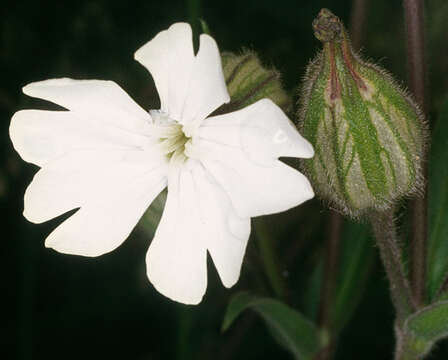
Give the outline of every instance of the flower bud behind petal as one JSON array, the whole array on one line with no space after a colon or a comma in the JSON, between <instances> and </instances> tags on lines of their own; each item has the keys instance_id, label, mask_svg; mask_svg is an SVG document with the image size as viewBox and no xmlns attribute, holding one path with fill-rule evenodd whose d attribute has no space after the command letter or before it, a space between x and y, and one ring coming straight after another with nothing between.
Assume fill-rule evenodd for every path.
<instances>
[{"instance_id":1,"label":"flower bud behind petal","mask_svg":"<svg viewBox=\"0 0 448 360\"><path fill-rule=\"evenodd\" d=\"M292 107L292 103L291 99L284 90L281 83L280 74L274 69L268 69L263 66L254 52L245 50L239 55L229 52L223 52L221 55L224 75L231 101L220 109L219 112L228 112L237 110L247 106L263 98L269 98L286 112L291 111Z\"/></svg>"},{"instance_id":2,"label":"flower bud behind petal","mask_svg":"<svg viewBox=\"0 0 448 360\"><path fill-rule=\"evenodd\" d=\"M369 210L383 210L389 207L401 197L412 195L421 187L422 181L421 171L426 139L426 130L422 114L410 97L403 91L386 71L375 65L364 61L352 49L346 32L340 20L328 10L323 9L313 24L316 37L323 42L324 49L307 68L299 115L299 125L303 134L314 146L316 154L314 158L304 162L305 170L313 182L313 186L319 195L333 204L344 213L357 217Z\"/></svg>"}]
</instances>

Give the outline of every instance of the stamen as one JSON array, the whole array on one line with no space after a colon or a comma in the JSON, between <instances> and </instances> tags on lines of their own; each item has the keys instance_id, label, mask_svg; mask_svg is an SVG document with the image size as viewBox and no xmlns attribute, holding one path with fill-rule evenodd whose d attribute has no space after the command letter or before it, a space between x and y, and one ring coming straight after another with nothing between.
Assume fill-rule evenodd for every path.
<instances>
[{"instance_id":1,"label":"stamen","mask_svg":"<svg viewBox=\"0 0 448 360\"><path fill-rule=\"evenodd\" d=\"M180 148L184 146L184 145L188 140L183 133L178 133L178 134L172 137L166 139L162 139L160 143L164 154L169 154L176 151Z\"/></svg>"},{"instance_id":2,"label":"stamen","mask_svg":"<svg viewBox=\"0 0 448 360\"><path fill-rule=\"evenodd\" d=\"M150 112L152 120L149 133L153 137L157 139L162 153L172 160L183 162L188 158L188 156L185 151L185 145L191 138L185 132L183 126L163 112L151 110Z\"/></svg>"},{"instance_id":3,"label":"stamen","mask_svg":"<svg viewBox=\"0 0 448 360\"><path fill-rule=\"evenodd\" d=\"M180 132L182 132L182 125L178 124L174 124L170 125L151 125L150 130L151 135L158 138L168 138L174 136L175 136Z\"/></svg>"}]
</instances>

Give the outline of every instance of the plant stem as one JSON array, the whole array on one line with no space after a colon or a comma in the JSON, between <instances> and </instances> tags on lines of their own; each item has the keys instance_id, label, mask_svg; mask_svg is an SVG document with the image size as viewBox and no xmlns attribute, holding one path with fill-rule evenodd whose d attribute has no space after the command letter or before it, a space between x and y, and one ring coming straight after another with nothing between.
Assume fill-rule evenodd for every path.
<instances>
[{"instance_id":1,"label":"plant stem","mask_svg":"<svg viewBox=\"0 0 448 360\"><path fill-rule=\"evenodd\" d=\"M424 34L423 11L423 0L403 0L405 14L408 68L409 86L413 94L415 99L424 111L426 110L425 81L426 79L426 71L424 49Z\"/></svg>"},{"instance_id":2,"label":"plant stem","mask_svg":"<svg viewBox=\"0 0 448 360\"><path fill-rule=\"evenodd\" d=\"M335 350L336 343L333 341L331 341L328 345L321 350L313 359L314 360L327 360L332 358Z\"/></svg>"},{"instance_id":3,"label":"plant stem","mask_svg":"<svg viewBox=\"0 0 448 360\"><path fill-rule=\"evenodd\" d=\"M423 0L403 0L406 28L407 52L409 87L422 111L426 113L427 98L425 95L425 85L426 75L424 48ZM427 228L427 189L425 184L423 191L422 197L411 202L412 229L411 233L410 250L410 259L411 281L414 299L418 307L424 305L425 292ZM424 179L427 179L427 164L425 160L423 169Z\"/></svg>"},{"instance_id":4,"label":"plant stem","mask_svg":"<svg viewBox=\"0 0 448 360\"><path fill-rule=\"evenodd\" d=\"M380 255L382 261L390 284L390 290L392 301L396 311L397 320L397 324L400 329L406 317L413 311L415 307L412 296L410 286L404 268L400 249L397 242L396 229L394 221L394 215L393 210L382 212L374 212L370 215L370 219L378 247L379 247Z\"/></svg>"},{"instance_id":5,"label":"plant stem","mask_svg":"<svg viewBox=\"0 0 448 360\"><path fill-rule=\"evenodd\" d=\"M352 9L350 23L350 34L352 45L355 50L359 50L361 48L365 30L366 18L369 2L369 0L353 0L352 5Z\"/></svg>"}]
</instances>

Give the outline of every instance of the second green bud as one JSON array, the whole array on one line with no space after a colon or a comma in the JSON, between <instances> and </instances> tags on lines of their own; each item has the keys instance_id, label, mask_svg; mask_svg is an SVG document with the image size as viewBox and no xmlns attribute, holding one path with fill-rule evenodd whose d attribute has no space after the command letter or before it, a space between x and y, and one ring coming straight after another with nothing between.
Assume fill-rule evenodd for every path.
<instances>
[{"instance_id":1,"label":"second green bud","mask_svg":"<svg viewBox=\"0 0 448 360\"><path fill-rule=\"evenodd\" d=\"M304 166L314 188L319 195L341 211L357 218L370 210L386 210L399 198L414 194L422 186L422 163L424 155L426 133L422 113L411 99L397 84L388 73L376 65L364 61L351 48L350 41L341 21L327 9L323 9L313 23L314 34L323 44L323 50L309 66L307 72L299 117L299 125L303 135L315 146L315 158L305 161Z\"/></svg>"}]
</instances>

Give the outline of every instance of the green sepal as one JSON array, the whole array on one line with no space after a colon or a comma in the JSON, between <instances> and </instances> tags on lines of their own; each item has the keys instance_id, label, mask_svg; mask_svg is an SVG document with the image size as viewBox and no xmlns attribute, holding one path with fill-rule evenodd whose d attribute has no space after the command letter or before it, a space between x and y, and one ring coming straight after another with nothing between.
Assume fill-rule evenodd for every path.
<instances>
[{"instance_id":1,"label":"green sepal","mask_svg":"<svg viewBox=\"0 0 448 360\"><path fill-rule=\"evenodd\" d=\"M243 50L241 54L237 54L229 52L222 52L221 57L224 75L228 91L231 98L230 103L223 105L218 111L222 113L239 110L263 98L269 98L286 112L292 111L292 101L289 95L285 91L282 86L280 75L275 69L264 67L254 51Z\"/></svg>"},{"instance_id":2,"label":"green sepal","mask_svg":"<svg viewBox=\"0 0 448 360\"><path fill-rule=\"evenodd\" d=\"M292 353L296 359L306 360L312 359L327 342L326 336L318 331L316 325L306 318L299 312L279 301L270 298L262 297L257 297L246 292L240 292L232 297L228 305L222 326L222 331L226 331L236 319L244 310L249 309L253 310L263 319L273 336L280 345Z\"/></svg>"},{"instance_id":3,"label":"green sepal","mask_svg":"<svg viewBox=\"0 0 448 360\"><path fill-rule=\"evenodd\" d=\"M421 172L426 140L426 127L421 112L408 95L393 79L387 72L378 66L365 61L352 49L349 38L340 20L324 8L314 23L316 35L319 39L332 39L324 42L323 50L308 67L302 92L301 107L299 114L299 126L303 134L314 147L316 155L311 159L304 161L304 170L312 181L313 186L319 196L333 204L339 210L354 217L359 217L371 211L380 211L388 209L399 199L416 193L422 184L422 176Z\"/></svg>"}]
</instances>

